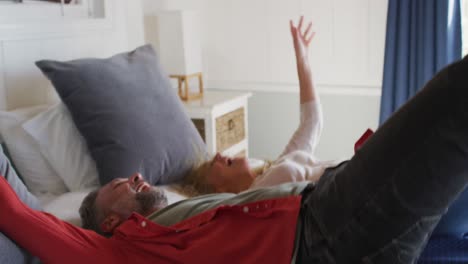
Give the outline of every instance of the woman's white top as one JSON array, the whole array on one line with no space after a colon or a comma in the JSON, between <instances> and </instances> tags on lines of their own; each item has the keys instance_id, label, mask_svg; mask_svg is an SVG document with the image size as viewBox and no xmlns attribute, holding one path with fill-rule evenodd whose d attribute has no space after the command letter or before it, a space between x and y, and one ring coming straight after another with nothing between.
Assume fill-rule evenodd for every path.
<instances>
[{"instance_id":1,"label":"woman's white top","mask_svg":"<svg viewBox=\"0 0 468 264\"><path fill-rule=\"evenodd\" d=\"M273 162L269 168L262 174L256 177L250 189L272 186L288 182L307 181L316 182L322 175L326 168L338 165L340 161L321 161L314 156L315 149L319 141L322 129L323 116L320 101L316 100L303 103L300 106L300 124L282 153L277 160Z\"/></svg>"}]
</instances>

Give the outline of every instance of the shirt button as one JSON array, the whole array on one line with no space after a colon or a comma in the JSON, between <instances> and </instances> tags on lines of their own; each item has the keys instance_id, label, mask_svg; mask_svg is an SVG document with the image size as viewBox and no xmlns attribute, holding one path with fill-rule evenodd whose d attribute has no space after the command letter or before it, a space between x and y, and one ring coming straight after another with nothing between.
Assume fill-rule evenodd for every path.
<instances>
[{"instance_id":1,"label":"shirt button","mask_svg":"<svg viewBox=\"0 0 468 264\"><path fill-rule=\"evenodd\" d=\"M246 206L243 207L243 212L246 213L250 212L249 211L249 208Z\"/></svg>"},{"instance_id":2,"label":"shirt button","mask_svg":"<svg viewBox=\"0 0 468 264\"><path fill-rule=\"evenodd\" d=\"M142 227L146 227L147 223L144 221L142 221L141 224Z\"/></svg>"}]
</instances>

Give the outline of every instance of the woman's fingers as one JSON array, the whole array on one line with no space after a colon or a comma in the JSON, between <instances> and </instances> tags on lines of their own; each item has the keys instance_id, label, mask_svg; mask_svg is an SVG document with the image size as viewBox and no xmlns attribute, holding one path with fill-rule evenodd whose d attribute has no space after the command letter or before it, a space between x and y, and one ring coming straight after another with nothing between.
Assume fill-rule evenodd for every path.
<instances>
[{"instance_id":1,"label":"woman's fingers","mask_svg":"<svg viewBox=\"0 0 468 264\"><path fill-rule=\"evenodd\" d=\"M300 31L298 27L296 27L292 21L290 21L291 29L291 33L293 34L294 38L301 38L302 36Z\"/></svg>"},{"instance_id":2,"label":"woman's fingers","mask_svg":"<svg viewBox=\"0 0 468 264\"><path fill-rule=\"evenodd\" d=\"M302 28L304 16L301 16L299 22L298 27L297 28L300 33L302 30Z\"/></svg>"},{"instance_id":3,"label":"woman's fingers","mask_svg":"<svg viewBox=\"0 0 468 264\"><path fill-rule=\"evenodd\" d=\"M311 31L312 27L312 22L308 23L306 30L302 33L302 26L304 21L304 17L302 16L301 16L297 27L295 26L293 21L291 19L290 22L290 27L293 38L295 43L300 42L304 43L307 47L308 46L310 42L311 42L315 35L315 32Z\"/></svg>"},{"instance_id":4,"label":"woman's fingers","mask_svg":"<svg viewBox=\"0 0 468 264\"><path fill-rule=\"evenodd\" d=\"M294 40L296 40L297 36L297 29L294 25L291 19L290 22L290 27L291 33L292 35Z\"/></svg>"},{"instance_id":5,"label":"woman's fingers","mask_svg":"<svg viewBox=\"0 0 468 264\"><path fill-rule=\"evenodd\" d=\"M304 33L303 34L304 37L308 37L307 36L312 26L312 22L310 22L307 27Z\"/></svg>"},{"instance_id":6,"label":"woman's fingers","mask_svg":"<svg viewBox=\"0 0 468 264\"><path fill-rule=\"evenodd\" d=\"M311 35L305 38L306 45L309 45L310 41L311 42L315 35L315 32L313 32L310 34Z\"/></svg>"}]
</instances>

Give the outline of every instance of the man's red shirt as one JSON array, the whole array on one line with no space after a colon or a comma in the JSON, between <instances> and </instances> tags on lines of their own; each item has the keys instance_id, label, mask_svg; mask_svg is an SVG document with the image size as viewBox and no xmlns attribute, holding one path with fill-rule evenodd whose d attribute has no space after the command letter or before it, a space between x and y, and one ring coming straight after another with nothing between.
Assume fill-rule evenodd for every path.
<instances>
[{"instance_id":1,"label":"man's red shirt","mask_svg":"<svg viewBox=\"0 0 468 264\"><path fill-rule=\"evenodd\" d=\"M293 255L296 228L300 207L301 196L290 196L283 198L264 200L235 206L221 206L197 215L169 227L159 225L138 214L134 214L116 230L112 238L106 238L92 231L79 228L46 213L32 210L21 202L4 178L0 176L0 231L46 263L216 263L290 263Z\"/></svg>"}]
</instances>

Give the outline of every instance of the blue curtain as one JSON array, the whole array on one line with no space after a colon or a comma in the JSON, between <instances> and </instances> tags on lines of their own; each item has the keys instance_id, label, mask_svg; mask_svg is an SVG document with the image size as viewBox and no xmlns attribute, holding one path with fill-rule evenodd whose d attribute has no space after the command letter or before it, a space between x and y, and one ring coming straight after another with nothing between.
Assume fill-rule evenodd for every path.
<instances>
[{"instance_id":1,"label":"blue curtain","mask_svg":"<svg viewBox=\"0 0 468 264\"><path fill-rule=\"evenodd\" d=\"M389 0L387 19L387 25L385 55L383 83L381 102L380 120L381 124L396 110L419 90L435 73L448 64L461 58L462 54L461 19L460 0Z\"/></svg>"}]
</instances>

